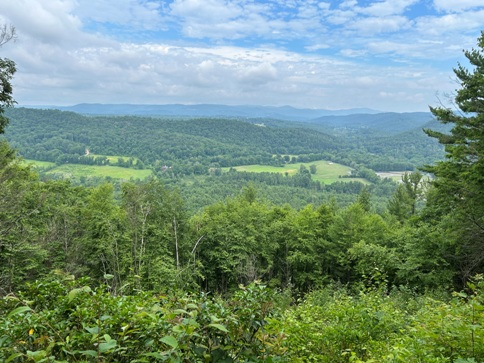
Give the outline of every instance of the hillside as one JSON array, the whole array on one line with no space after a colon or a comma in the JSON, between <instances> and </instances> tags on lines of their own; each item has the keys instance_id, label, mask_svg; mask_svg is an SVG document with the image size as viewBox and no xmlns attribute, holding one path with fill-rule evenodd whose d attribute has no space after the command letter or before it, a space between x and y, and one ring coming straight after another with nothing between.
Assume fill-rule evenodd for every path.
<instances>
[{"instance_id":1,"label":"hillside","mask_svg":"<svg viewBox=\"0 0 484 363\"><path fill-rule=\"evenodd\" d=\"M340 131L344 130L351 131L357 131L370 130L379 135L394 135L411 130L416 128L420 128L434 118L429 112L414 112L412 113L388 113L366 114L339 115L323 116L306 122L322 126L327 130L331 130Z\"/></svg>"},{"instance_id":2,"label":"hillside","mask_svg":"<svg viewBox=\"0 0 484 363\"><path fill-rule=\"evenodd\" d=\"M158 162L185 165L197 163L208 166L214 163L226 166L264 162L270 162L274 154L306 154L314 152L339 152L344 148L339 141L332 136L302 128L297 129L264 127L232 119L199 119L179 120L128 116L118 117L89 117L74 113L51 110L20 109L8 109L8 116L11 120L10 126L6 134L7 138L25 157L38 160L51 161L70 155L78 157L84 155L87 149L96 154L119 155L139 158L143 163L152 165Z\"/></svg>"}]
</instances>

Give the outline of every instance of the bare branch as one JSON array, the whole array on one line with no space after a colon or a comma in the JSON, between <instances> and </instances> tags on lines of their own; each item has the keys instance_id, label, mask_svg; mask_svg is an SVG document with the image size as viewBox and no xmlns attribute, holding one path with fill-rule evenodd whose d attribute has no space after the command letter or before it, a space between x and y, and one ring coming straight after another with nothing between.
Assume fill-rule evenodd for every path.
<instances>
[{"instance_id":1,"label":"bare branch","mask_svg":"<svg viewBox=\"0 0 484 363\"><path fill-rule=\"evenodd\" d=\"M0 27L0 47L12 40L16 41L15 40L17 36L15 27L12 25L6 25L6 24Z\"/></svg>"}]
</instances>

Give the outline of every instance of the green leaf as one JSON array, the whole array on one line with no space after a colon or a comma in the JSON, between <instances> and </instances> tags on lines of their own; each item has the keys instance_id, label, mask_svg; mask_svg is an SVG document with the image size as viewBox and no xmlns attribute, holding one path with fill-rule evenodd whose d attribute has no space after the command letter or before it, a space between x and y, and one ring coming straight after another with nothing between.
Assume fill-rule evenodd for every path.
<instances>
[{"instance_id":1,"label":"green leaf","mask_svg":"<svg viewBox=\"0 0 484 363\"><path fill-rule=\"evenodd\" d=\"M90 327L85 327L86 330L91 334L99 334L99 327L95 326L97 327L88 328Z\"/></svg>"},{"instance_id":2,"label":"green leaf","mask_svg":"<svg viewBox=\"0 0 484 363\"><path fill-rule=\"evenodd\" d=\"M143 356L150 357L158 359L164 359L164 356L161 354L157 352L152 352L150 353L146 353L142 354ZM169 353L164 353L164 355L168 354Z\"/></svg>"},{"instance_id":3,"label":"green leaf","mask_svg":"<svg viewBox=\"0 0 484 363\"><path fill-rule=\"evenodd\" d=\"M84 287L71 290L68 294L68 300L69 304L79 293L85 292L88 293L92 291L90 287L88 286L84 286Z\"/></svg>"},{"instance_id":4,"label":"green leaf","mask_svg":"<svg viewBox=\"0 0 484 363\"><path fill-rule=\"evenodd\" d=\"M88 356L97 357L97 352L93 350L86 350L84 351L80 351L81 354L84 355Z\"/></svg>"},{"instance_id":5,"label":"green leaf","mask_svg":"<svg viewBox=\"0 0 484 363\"><path fill-rule=\"evenodd\" d=\"M42 350L38 351L27 351L27 356L34 359L34 361L38 361L41 359L46 357L47 353L46 351Z\"/></svg>"},{"instance_id":6,"label":"green leaf","mask_svg":"<svg viewBox=\"0 0 484 363\"><path fill-rule=\"evenodd\" d=\"M188 312L186 310L182 309L177 309L173 311L175 314L188 314Z\"/></svg>"},{"instance_id":7,"label":"green leaf","mask_svg":"<svg viewBox=\"0 0 484 363\"><path fill-rule=\"evenodd\" d=\"M32 309L30 307L26 306L23 306L19 307L10 312L8 315L9 318L15 315L23 313L28 311L32 311Z\"/></svg>"},{"instance_id":8,"label":"green leaf","mask_svg":"<svg viewBox=\"0 0 484 363\"><path fill-rule=\"evenodd\" d=\"M23 356L23 354L21 353L16 353L11 355L6 359L5 363L8 363L19 357Z\"/></svg>"},{"instance_id":9,"label":"green leaf","mask_svg":"<svg viewBox=\"0 0 484 363\"><path fill-rule=\"evenodd\" d=\"M178 347L178 343L177 339L172 336L166 336L160 339L160 340L167 345L168 345L174 349Z\"/></svg>"},{"instance_id":10,"label":"green leaf","mask_svg":"<svg viewBox=\"0 0 484 363\"><path fill-rule=\"evenodd\" d=\"M104 343L100 343L99 346L99 351L102 353L107 352L107 351L115 348L117 344L116 340L111 340L109 341Z\"/></svg>"},{"instance_id":11,"label":"green leaf","mask_svg":"<svg viewBox=\"0 0 484 363\"><path fill-rule=\"evenodd\" d=\"M213 324L209 324L208 326L213 327L224 332L229 332L225 326L224 325L212 323Z\"/></svg>"}]
</instances>

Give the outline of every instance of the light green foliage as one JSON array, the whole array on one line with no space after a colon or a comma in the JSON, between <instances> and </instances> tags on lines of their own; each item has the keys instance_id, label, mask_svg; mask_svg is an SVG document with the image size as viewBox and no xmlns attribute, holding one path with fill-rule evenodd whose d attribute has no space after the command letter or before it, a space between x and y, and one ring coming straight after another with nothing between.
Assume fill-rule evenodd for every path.
<instances>
[{"instance_id":1,"label":"light green foliage","mask_svg":"<svg viewBox=\"0 0 484 363\"><path fill-rule=\"evenodd\" d=\"M230 199L223 203L217 203L207 208L201 215L194 218L192 222L196 230L197 236L204 236L194 254L194 258L203 262L203 286L210 290L223 291L240 283L247 283L263 277L270 279L272 273L274 261L274 253L277 248L277 244L268 233L271 223L272 215L267 205L254 200L251 189L247 188L241 197Z\"/></svg>"},{"instance_id":2,"label":"light green foliage","mask_svg":"<svg viewBox=\"0 0 484 363\"><path fill-rule=\"evenodd\" d=\"M113 187L109 184L104 184L92 189L86 199L86 203L80 212L80 222L83 233L83 237L79 244L78 253L83 256L90 257L85 259L80 271L78 275L89 276L101 281L107 274L112 276L109 283L113 290L116 291L123 285L123 269L124 255L128 254L127 248L126 227L124 223L124 215L119 205L114 202Z\"/></svg>"},{"instance_id":3,"label":"light green foliage","mask_svg":"<svg viewBox=\"0 0 484 363\"><path fill-rule=\"evenodd\" d=\"M372 206L371 205L371 194L368 187L365 186L361 191L358 196L357 201L357 203L361 205L363 209L367 212L370 212Z\"/></svg>"},{"instance_id":4,"label":"light green foliage","mask_svg":"<svg viewBox=\"0 0 484 363\"><path fill-rule=\"evenodd\" d=\"M334 218L334 212L327 206L323 204L317 209L309 205L297 213L294 214L287 220L290 230L285 238L285 257L289 272L288 281L299 291L308 291L322 284L328 277L328 273L331 269L331 253L333 246L328 240L328 230Z\"/></svg>"},{"instance_id":5,"label":"light green foliage","mask_svg":"<svg viewBox=\"0 0 484 363\"><path fill-rule=\"evenodd\" d=\"M268 329L272 329L275 325L278 330L284 331L286 338L282 345L286 350L288 361L295 362L348 362L353 355L361 359L367 359L371 357L373 347L379 348L388 344L405 326L405 318L403 312L396 309L392 302L379 291L361 292L358 296L353 296L343 290L333 290L329 289L315 292L309 295L302 304L286 313L281 321L271 320Z\"/></svg>"},{"instance_id":6,"label":"light green foliage","mask_svg":"<svg viewBox=\"0 0 484 363\"><path fill-rule=\"evenodd\" d=\"M478 362L484 360L484 307L482 297L483 288L482 279L478 276L478 282L469 286L471 294L459 293L450 301L436 299L430 296L419 296L405 290L394 290L389 296L377 287L352 293L335 286L309 294L304 301L293 309L287 310L281 320L271 319L265 330L276 332L284 332L284 340L274 336L274 350L291 362L407 362L411 363L424 362Z\"/></svg>"},{"instance_id":7,"label":"light green foliage","mask_svg":"<svg viewBox=\"0 0 484 363\"><path fill-rule=\"evenodd\" d=\"M128 276L133 287L152 290L174 285L176 281L176 272L175 268L179 269L180 249L180 243L182 239L184 227L184 218L181 200L177 194L169 192L159 181L152 180L148 183L139 185L129 184L124 184L122 192L122 208L125 214L125 221L130 246L123 250L122 255L124 259L123 264L125 269L124 273Z\"/></svg>"},{"instance_id":8,"label":"light green foliage","mask_svg":"<svg viewBox=\"0 0 484 363\"><path fill-rule=\"evenodd\" d=\"M330 227L328 233L330 241L335 245L332 250L333 260L335 261L332 275L337 277L345 282L349 282L353 280L356 272L350 262L361 258L366 259L364 255L360 255L359 250L353 247L358 245L375 246L373 249L377 250L389 243L389 234L388 227L381 216L365 211L361 203L355 203L349 207L340 211L336 216L334 222ZM365 265L372 264L373 257L364 262ZM361 263L357 263L360 269L366 270L368 268L363 268ZM374 266L369 269L376 267L384 267L382 266ZM351 253L348 252L353 249Z\"/></svg>"},{"instance_id":9,"label":"light green foliage","mask_svg":"<svg viewBox=\"0 0 484 363\"><path fill-rule=\"evenodd\" d=\"M418 202L424 198L427 187L427 181L425 180L420 172L404 173L401 180L401 182L393 196L388 202L388 212L396 218L401 223L403 223L416 214Z\"/></svg>"},{"instance_id":10,"label":"light green foliage","mask_svg":"<svg viewBox=\"0 0 484 363\"><path fill-rule=\"evenodd\" d=\"M448 260L449 256L453 254L455 249L454 241L438 226L424 223L420 223L416 229L414 226L407 226L400 229L394 228L392 238L392 246L397 250L400 257L396 279L396 283L408 285L421 289L429 288L432 289L445 288L452 285L452 281L455 277L457 271L453 269Z\"/></svg>"}]
</instances>

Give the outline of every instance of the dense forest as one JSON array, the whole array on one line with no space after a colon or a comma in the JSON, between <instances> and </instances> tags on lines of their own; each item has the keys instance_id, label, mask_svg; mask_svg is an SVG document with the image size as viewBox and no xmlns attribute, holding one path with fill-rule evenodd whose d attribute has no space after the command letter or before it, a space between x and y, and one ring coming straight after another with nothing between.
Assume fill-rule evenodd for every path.
<instances>
[{"instance_id":1,"label":"dense forest","mask_svg":"<svg viewBox=\"0 0 484 363\"><path fill-rule=\"evenodd\" d=\"M5 130L9 141L0 141L0 360L7 362L285 362L484 362L484 253L484 169L483 148L484 32L476 50L464 52L472 67L471 71L460 65L454 70L461 86L454 99L461 112L441 107L430 109L434 117L449 128L426 128L424 136L445 148L445 157L438 161L439 146L422 155L412 136L417 131L360 137L351 130L330 134L307 128L261 126L245 121L226 119L199 119L177 120L123 117L88 117L69 112L8 108L14 104L10 82L16 68L11 60L0 59L0 73L3 84L0 113L0 132ZM86 148L97 154L127 156L139 161L126 166L154 168L154 176L145 181L80 185L67 180L45 179L18 157L15 148L25 157L58 163L86 163ZM210 170L241 165L301 162L300 157L308 161L323 159L350 164L368 183L339 181L333 185L318 185L304 166L292 177L229 171L216 175ZM272 185L271 193L281 187L284 200L288 187L315 195L353 195L345 203L322 197L297 208L268 197L265 186ZM224 194L223 186L235 182L233 189L214 203L210 196L196 204L204 208L188 208L185 193L191 186L197 192L212 184L209 194ZM376 172L406 161L409 169L398 183L374 177ZM173 168L168 178L161 173L161 165Z\"/></svg>"},{"instance_id":2,"label":"dense forest","mask_svg":"<svg viewBox=\"0 0 484 363\"><path fill-rule=\"evenodd\" d=\"M377 125L379 132L363 127L345 128L345 132L320 123L290 122L271 120L245 120L221 118L172 119L125 116L84 116L70 112L17 108L5 112L11 121L6 135L12 146L20 150L24 158L62 163L106 163L106 159L89 157L86 150L94 154L111 155L122 155L136 158L142 162L137 167L151 166L157 170L166 165L173 167L176 175L205 174L209 167L226 167L251 164L278 165L285 162L301 162L325 159L352 166L360 165L376 171L414 170L417 166L434 162L443 156L442 148L435 140L425 137L421 129L432 122L429 115L419 119L420 123L415 123L410 116L403 116L403 121L387 115L382 117L387 121L386 129ZM409 125L402 129L401 123ZM285 161L283 155L289 155Z\"/></svg>"}]
</instances>

